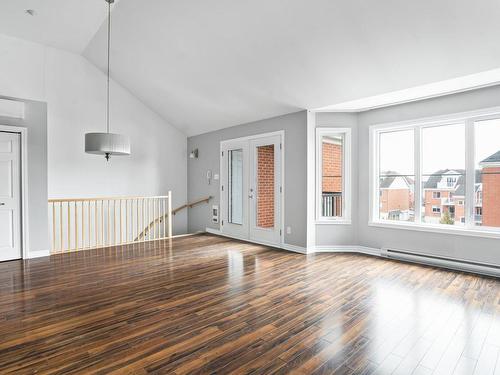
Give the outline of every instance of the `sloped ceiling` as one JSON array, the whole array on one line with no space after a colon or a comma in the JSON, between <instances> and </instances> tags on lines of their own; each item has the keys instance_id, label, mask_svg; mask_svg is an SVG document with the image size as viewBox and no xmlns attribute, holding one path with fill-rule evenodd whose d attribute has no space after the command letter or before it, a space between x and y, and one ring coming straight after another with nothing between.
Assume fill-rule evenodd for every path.
<instances>
[{"instance_id":1,"label":"sloped ceiling","mask_svg":"<svg viewBox=\"0 0 500 375\"><path fill-rule=\"evenodd\" d=\"M346 0L122 0L115 6L112 23L112 76L141 100L172 124L190 135L304 109L320 108L500 68L500 2L496 0ZM63 11L54 26L47 26L51 34L40 41L72 50L83 49L83 55L104 70L106 49L105 8L103 0L30 0L42 6L53 8L71 6L73 11ZM0 13L10 4L29 0L1 0ZM91 27L93 36L86 47L82 47ZM3 24L5 16L0 16L0 32L7 33ZM68 32L68 41L59 32Z\"/></svg>"},{"instance_id":2,"label":"sloped ceiling","mask_svg":"<svg viewBox=\"0 0 500 375\"><path fill-rule=\"evenodd\" d=\"M106 17L107 4L102 0L0 0L0 33L36 42L77 53L81 53L88 44ZM30 16L24 12L29 9L34 10L36 15Z\"/></svg>"}]
</instances>

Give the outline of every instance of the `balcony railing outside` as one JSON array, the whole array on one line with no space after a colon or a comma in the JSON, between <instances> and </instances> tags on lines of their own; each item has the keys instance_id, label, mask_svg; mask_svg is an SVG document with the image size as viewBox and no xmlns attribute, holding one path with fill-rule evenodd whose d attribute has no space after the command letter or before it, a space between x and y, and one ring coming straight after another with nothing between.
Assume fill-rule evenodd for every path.
<instances>
[{"instance_id":1,"label":"balcony railing outside","mask_svg":"<svg viewBox=\"0 0 500 375\"><path fill-rule=\"evenodd\" d=\"M342 193L322 193L322 217L342 217Z\"/></svg>"},{"instance_id":2,"label":"balcony railing outside","mask_svg":"<svg viewBox=\"0 0 500 375\"><path fill-rule=\"evenodd\" d=\"M51 253L83 250L102 247L106 247L167 238L172 237L172 220L171 191L165 196L150 196L87 198L49 199L49 216L51 244Z\"/></svg>"}]
</instances>

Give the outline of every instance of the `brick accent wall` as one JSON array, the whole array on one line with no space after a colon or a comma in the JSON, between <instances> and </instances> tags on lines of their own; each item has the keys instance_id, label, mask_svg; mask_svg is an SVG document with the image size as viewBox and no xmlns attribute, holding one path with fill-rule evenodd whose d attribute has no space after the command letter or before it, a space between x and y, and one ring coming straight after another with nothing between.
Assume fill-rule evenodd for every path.
<instances>
[{"instance_id":1,"label":"brick accent wall","mask_svg":"<svg viewBox=\"0 0 500 375\"><path fill-rule=\"evenodd\" d=\"M343 154L342 149L342 145L325 142L323 142L322 149L322 173L323 177L322 182L322 191L331 193L338 192L342 192L342 158Z\"/></svg>"},{"instance_id":2,"label":"brick accent wall","mask_svg":"<svg viewBox=\"0 0 500 375\"><path fill-rule=\"evenodd\" d=\"M489 167L483 169L482 173L483 193L483 209L482 224L483 226L500 227L500 167Z\"/></svg>"},{"instance_id":3,"label":"brick accent wall","mask_svg":"<svg viewBox=\"0 0 500 375\"><path fill-rule=\"evenodd\" d=\"M263 228L274 228L274 202L275 186L274 179L275 175L274 170L274 145L267 145L257 147L257 208L257 226Z\"/></svg>"}]
</instances>

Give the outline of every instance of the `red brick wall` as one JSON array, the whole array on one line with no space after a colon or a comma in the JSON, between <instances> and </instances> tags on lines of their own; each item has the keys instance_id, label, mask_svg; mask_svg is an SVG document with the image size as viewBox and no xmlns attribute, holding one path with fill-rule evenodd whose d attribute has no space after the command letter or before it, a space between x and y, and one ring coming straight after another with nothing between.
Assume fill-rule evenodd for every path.
<instances>
[{"instance_id":1,"label":"red brick wall","mask_svg":"<svg viewBox=\"0 0 500 375\"><path fill-rule=\"evenodd\" d=\"M404 211L413 208L413 195L410 191L410 189L381 189L382 193L380 199L380 212L387 213L391 211L400 210Z\"/></svg>"},{"instance_id":2,"label":"red brick wall","mask_svg":"<svg viewBox=\"0 0 500 375\"><path fill-rule=\"evenodd\" d=\"M484 168L482 177L483 189L483 211L482 224L483 226L500 227L500 167L494 167L492 168Z\"/></svg>"},{"instance_id":3,"label":"red brick wall","mask_svg":"<svg viewBox=\"0 0 500 375\"><path fill-rule=\"evenodd\" d=\"M444 209L441 205L441 199L444 198L448 198L451 192L447 191L431 190L425 190L424 202L425 204L425 216L428 217L441 217L441 213L433 213L432 208L433 206L437 206L441 208L442 211ZM438 198L433 198L433 193L436 192L440 192L442 197Z\"/></svg>"},{"instance_id":4,"label":"red brick wall","mask_svg":"<svg viewBox=\"0 0 500 375\"><path fill-rule=\"evenodd\" d=\"M259 146L257 149L257 206L257 226L263 228L270 228L274 227L274 149L274 145L269 145L265 146Z\"/></svg>"},{"instance_id":5,"label":"red brick wall","mask_svg":"<svg viewBox=\"0 0 500 375\"><path fill-rule=\"evenodd\" d=\"M322 189L323 192L342 192L342 145L324 142L322 146L322 172L323 176Z\"/></svg>"}]
</instances>

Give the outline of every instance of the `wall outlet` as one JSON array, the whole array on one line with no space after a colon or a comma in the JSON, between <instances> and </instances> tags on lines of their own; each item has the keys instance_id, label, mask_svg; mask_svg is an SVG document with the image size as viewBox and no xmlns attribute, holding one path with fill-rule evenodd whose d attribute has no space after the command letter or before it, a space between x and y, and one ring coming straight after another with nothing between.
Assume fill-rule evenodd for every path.
<instances>
[{"instance_id":1,"label":"wall outlet","mask_svg":"<svg viewBox=\"0 0 500 375\"><path fill-rule=\"evenodd\" d=\"M292 230L290 226L287 226L286 229L286 234L291 234L292 232Z\"/></svg>"}]
</instances>

